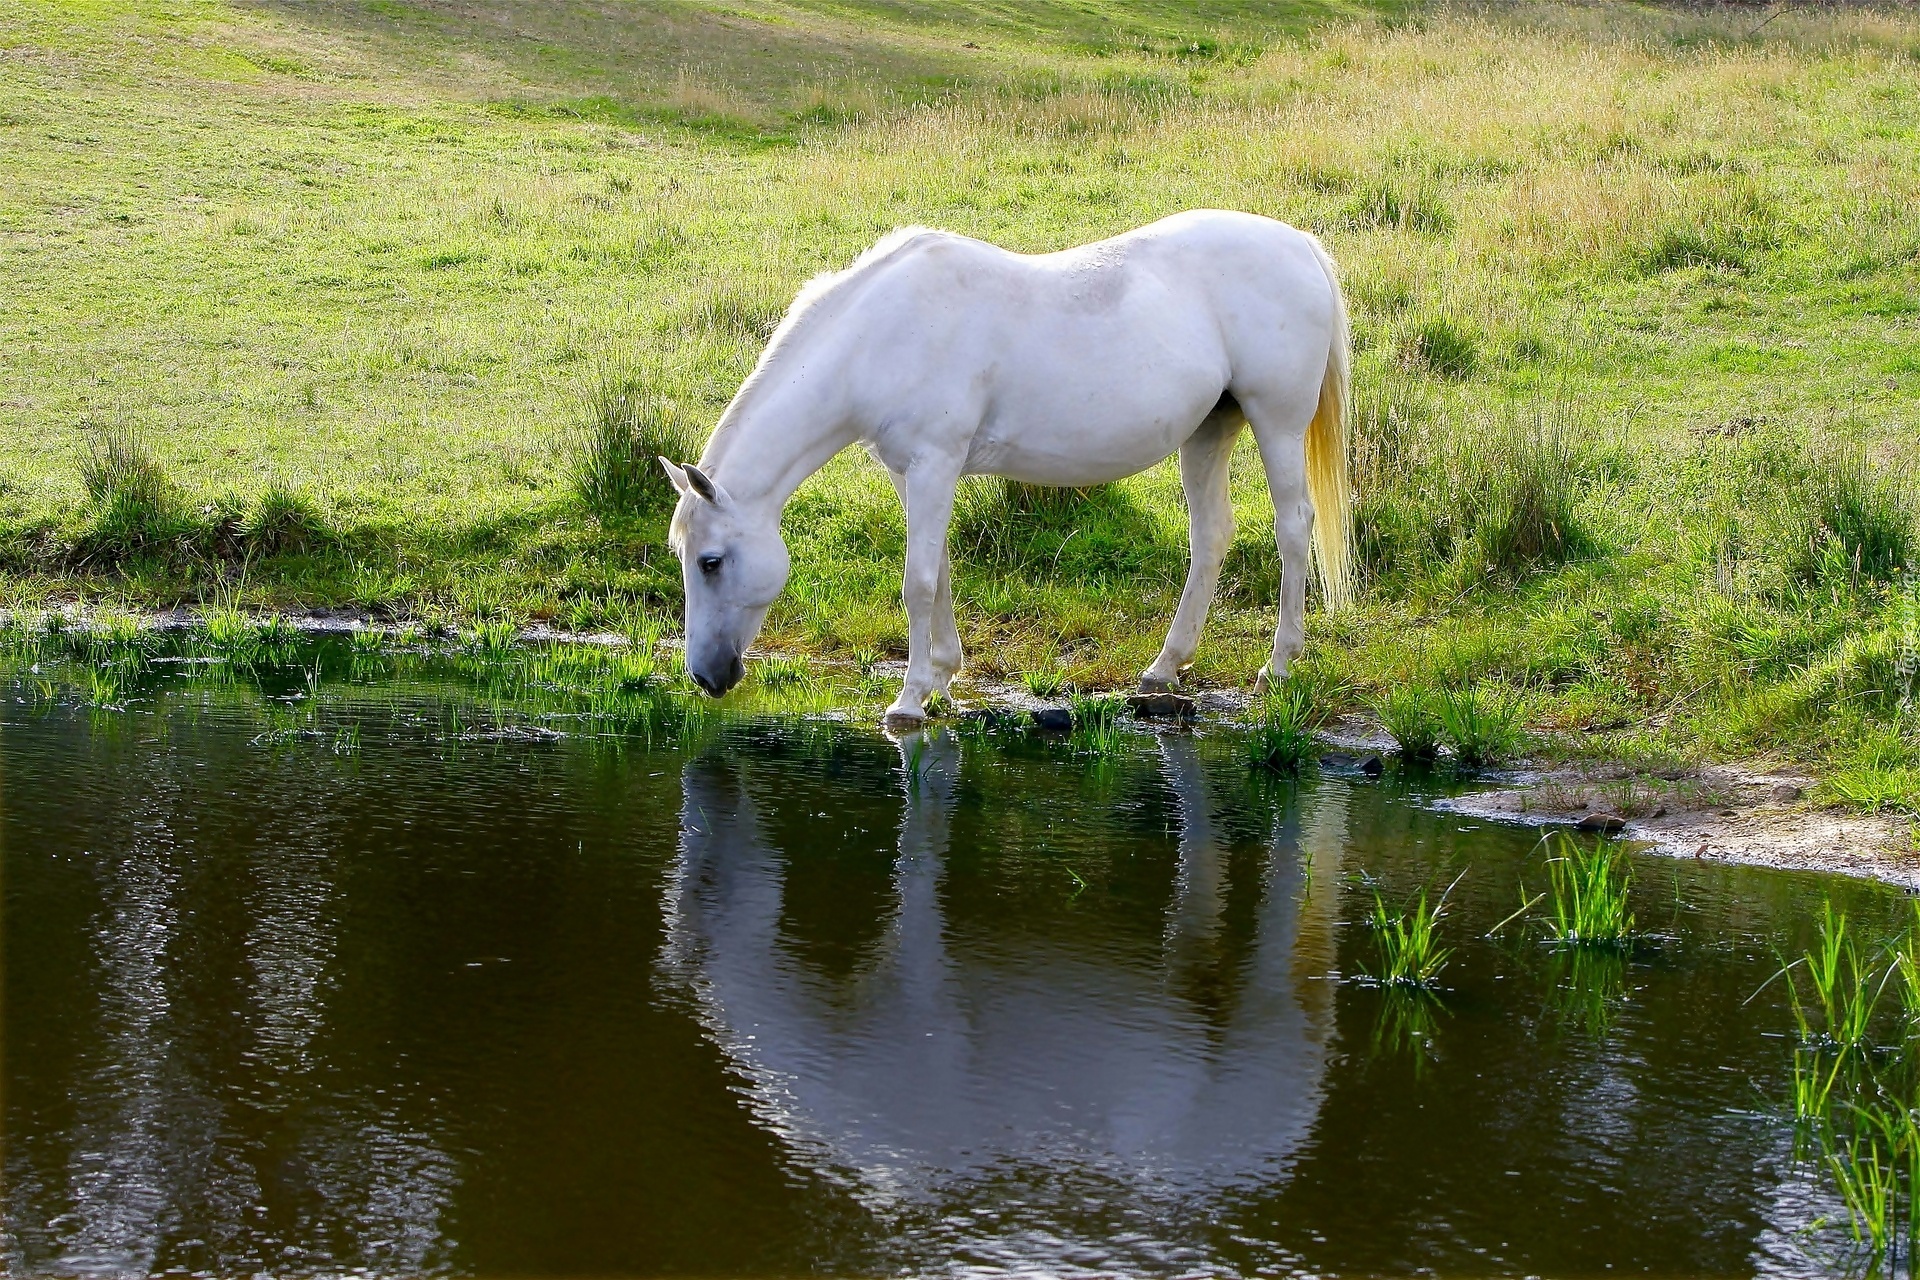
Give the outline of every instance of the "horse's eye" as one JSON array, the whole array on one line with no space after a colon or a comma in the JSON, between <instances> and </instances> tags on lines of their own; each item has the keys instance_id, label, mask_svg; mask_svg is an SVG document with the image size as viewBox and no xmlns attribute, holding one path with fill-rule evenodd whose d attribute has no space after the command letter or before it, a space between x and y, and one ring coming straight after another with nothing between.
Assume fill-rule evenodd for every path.
<instances>
[{"instance_id":1,"label":"horse's eye","mask_svg":"<svg viewBox=\"0 0 1920 1280\"><path fill-rule=\"evenodd\" d=\"M723 557L719 555L705 555L698 558L698 565L703 574L711 576L719 571L723 563Z\"/></svg>"}]
</instances>

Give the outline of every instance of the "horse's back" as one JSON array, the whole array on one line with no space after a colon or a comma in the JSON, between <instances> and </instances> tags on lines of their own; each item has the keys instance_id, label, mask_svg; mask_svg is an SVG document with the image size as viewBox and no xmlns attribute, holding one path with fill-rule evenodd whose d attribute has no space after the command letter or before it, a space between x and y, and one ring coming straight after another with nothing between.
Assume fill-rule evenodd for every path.
<instances>
[{"instance_id":1,"label":"horse's back","mask_svg":"<svg viewBox=\"0 0 1920 1280\"><path fill-rule=\"evenodd\" d=\"M910 404L927 417L972 431L966 469L1055 484L1089 483L1144 469L1174 451L1235 384L1286 385L1310 378L1316 393L1332 333L1331 291L1312 238L1278 221L1242 212L1204 210L1181 213L1112 238L1053 253L1024 255L953 233L922 232L892 250L863 290L857 340L865 350L872 413L897 419Z\"/></svg>"}]
</instances>

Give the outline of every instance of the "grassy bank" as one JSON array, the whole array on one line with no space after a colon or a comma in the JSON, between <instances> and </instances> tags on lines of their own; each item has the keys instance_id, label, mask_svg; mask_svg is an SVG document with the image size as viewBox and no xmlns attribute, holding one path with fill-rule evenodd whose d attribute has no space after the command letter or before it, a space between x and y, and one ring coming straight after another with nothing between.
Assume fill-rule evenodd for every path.
<instances>
[{"instance_id":1,"label":"grassy bank","mask_svg":"<svg viewBox=\"0 0 1920 1280\"><path fill-rule=\"evenodd\" d=\"M1920 22L1909 10L1690 11L1611 4L1465 10L1274 2L896 5L876 0L564 7L525 2L321 4L0 0L0 257L0 603L351 605L398 617L643 628L678 608L659 489L632 462L661 432L694 453L796 286L902 222L927 222L1033 251L1086 241L1192 205L1250 208L1318 231L1342 264L1356 319L1362 605L1312 624L1311 675L1324 700L1359 707L1394 689L1501 705L1560 751L1662 758L1775 752L1823 763L1833 797L1861 805L1920 803L1910 692L1920 648L1910 441L1920 395ZM1186 560L1177 477L1171 466L1064 502L974 483L955 522L956 598L972 671L1117 685L1150 661L1176 599ZM905 528L883 474L845 455L802 491L788 513L795 579L770 623L770 646L868 660L903 650L897 582ZM1277 572L1259 467L1246 451L1234 470L1239 530L1196 679L1243 684L1264 655Z\"/></svg>"}]
</instances>

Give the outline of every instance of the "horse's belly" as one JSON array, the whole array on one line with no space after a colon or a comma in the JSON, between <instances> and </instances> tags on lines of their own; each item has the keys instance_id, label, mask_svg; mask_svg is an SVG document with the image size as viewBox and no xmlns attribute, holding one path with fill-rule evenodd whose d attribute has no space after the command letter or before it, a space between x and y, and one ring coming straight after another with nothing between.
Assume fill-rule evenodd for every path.
<instances>
[{"instance_id":1,"label":"horse's belly","mask_svg":"<svg viewBox=\"0 0 1920 1280\"><path fill-rule=\"evenodd\" d=\"M1141 377L1138 371L1108 369L1091 378L1034 380L1023 388L1017 382L998 391L993 412L976 435L966 463L969 473L998 475L1035 484L1082 486L1104 483L1146 470L1178 450L1218 401L1225 382L1217 370L1197 368L1174 371L1161 368L1154 377Z\"/></svg>"}]
</instances>

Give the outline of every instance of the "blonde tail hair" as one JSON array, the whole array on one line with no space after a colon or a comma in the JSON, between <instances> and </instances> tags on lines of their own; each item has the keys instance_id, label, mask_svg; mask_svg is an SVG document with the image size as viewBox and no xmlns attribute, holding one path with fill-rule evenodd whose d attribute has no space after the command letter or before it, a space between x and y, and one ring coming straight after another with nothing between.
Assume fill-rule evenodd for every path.
<instances>
[{"instance_id":1,"label":"blonde tail hair","mask_svg":"<svg viewBox=\"0 0 1920 1280\"><path fill-rule=\"evenodd\" d=\"M1353 599L1352 499L1349 469L1350 334L1348 316L1334 262L1317 240L1309 237L1332 291L1333 335L1317 408L1305 436L1305 464L1307 484L1315 515L1312 536L1315 562L1326 608L1330 611L1347 606Z\"/></svg>"}]
</instances>

